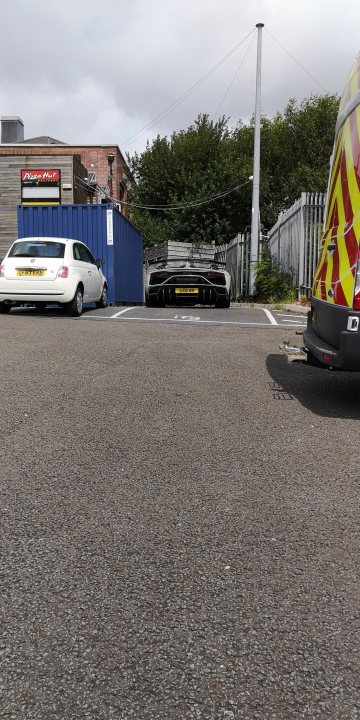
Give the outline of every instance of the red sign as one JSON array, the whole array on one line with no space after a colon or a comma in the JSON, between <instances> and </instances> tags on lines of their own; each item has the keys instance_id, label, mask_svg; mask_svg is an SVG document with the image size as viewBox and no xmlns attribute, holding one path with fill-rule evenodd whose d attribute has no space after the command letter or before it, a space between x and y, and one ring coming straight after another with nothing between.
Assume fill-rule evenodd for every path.
<instances>
[{"instance_id":1,"label":"red sign","mask_svg":"<svg viewBox=\"0 0 360 720\"><path fill-rule=\"evenodd\" d=\"M60 188L60 169L21 169L21 201L22 205L57 205L61 203Z\"/></svg>"},{"instance_id":2,"label":"red sign","mask_svg":"<svg viewBox=\"0 0 360 720\"><path fill-rule=\"evenodd\" d=\"M21 170L21 178L22 184L31 185L35 186L39 184L58 183L60 182L60 170L38 170Z\"/></svg>"}]
</instances>

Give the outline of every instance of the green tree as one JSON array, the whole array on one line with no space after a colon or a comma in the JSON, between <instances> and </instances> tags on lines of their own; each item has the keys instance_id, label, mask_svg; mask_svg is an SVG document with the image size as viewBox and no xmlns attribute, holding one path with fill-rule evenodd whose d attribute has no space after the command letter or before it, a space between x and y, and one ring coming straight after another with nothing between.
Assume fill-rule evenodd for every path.
<instances>
[{"instance_id":1,"label":"green tree","mask_svg":"<svg viewBox=\"0 0 360 720\"><path fill-rule=\"evenodd\" d=\"M251 221L251 185L245 184L252 173L253 157L254 120L247 124L241 121L231 131L225 116L215 123L206 115L201 115L187 130L173 133L170 138L158 136L142 153L128 159L137 182L137 201L144 205L184 205L183 210L135 210L135 222L144 235L146 244L152 244L166 240L180 240L189 242L221 244L249 228ZM263 225L268 229L276 222L279 212L290 206L304 191L313 192L326 190L338 105L338 97L330 95L310 97L298 105L295 99L290 99L283 113L278 113L272 118L263 117L261 123L261 161L260 214ZM239 185L244 186L218 199L202 205L203 200Z\"/></svg>"},{"instance_id":2,"label":"green tree","mask_svg":"<svg viewBox=\"0 0 360 720\"><path fill-rule=\"evenodd\" d=\"M268 132L264 132L262 167L263 187L261 216L267 227L271 227L276 221L279 212L292 205L302 192L326 192L329 169L329 162L333 147L335 127L339 101L336 96L325 95L304 100L299 107L294 99L289 101L282 115L278 114L271 121Z\"/></svg>"},{"instance_id":3,"label":"green tree","mask_svg":"<svg viewBox=\"0 0 360 720\"><path fill-rule=\"evenodd\" d=\"M217 245L227 241L232 237L236 207L239 202L239 193L235 192L213 201L204 203L204 199L210 198L247 180L247 171L242 168L238 176L233 158L233 144L226 119L222 118L215 123L206 115L200 115L193 125L186 130L175 133L169 138L158 138L141 154L129 159L130 165L138 184L138 200L143 205L181 205L186 206L181 210L148 211L140 210L135 211L135 222L144 234L146 243L151 244L165 239L201 243L210 243L214 241ZM247 193L250 198L250 190L248 186Z\"/></svg>"}]
</instances>

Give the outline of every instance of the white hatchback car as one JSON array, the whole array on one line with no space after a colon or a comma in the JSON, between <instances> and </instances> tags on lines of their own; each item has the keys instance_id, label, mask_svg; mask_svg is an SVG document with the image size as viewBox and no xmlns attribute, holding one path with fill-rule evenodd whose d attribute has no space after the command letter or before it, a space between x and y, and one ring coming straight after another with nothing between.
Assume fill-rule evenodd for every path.
<instances>
[{"instance_id":1,"label":"white hatchback car","mask_svg":"<svg viewBox=\"0 0 360 720\"><path fill-rule=\"evenodd\" d=\"M101 270L102 260L95 260L87 246L78 240L52 237L28 237L15 241L0 264L0 313L8 313L13 305L32 304L39 308L55 303L65 307L69 315L81 316L84 303L95 302L98 307L103 308L107 306L107 281Z\"/></svg>"}]
</instances>

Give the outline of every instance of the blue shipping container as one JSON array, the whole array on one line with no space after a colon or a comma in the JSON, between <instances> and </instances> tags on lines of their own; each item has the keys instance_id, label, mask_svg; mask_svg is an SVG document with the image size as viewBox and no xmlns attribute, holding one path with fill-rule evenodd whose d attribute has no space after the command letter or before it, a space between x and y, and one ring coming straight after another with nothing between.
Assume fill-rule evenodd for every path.
<instances>
[{"instance_id":1,"label":"blue shipping container","mask_svg":"<svg viewBox=\"0 0 360 720\"><path fill-rule=\"evenodd\" d=\"M137 229L112 205L95 205L29 206L18 206L18 238L29 237L58 237L71 238L82 241L89 247L95 258L102 258L105 262L103 270L108 282L108 295L110 304L134 304L143 303L144 294L143 285L143 240Z\"/></svg>"}]
</instances>

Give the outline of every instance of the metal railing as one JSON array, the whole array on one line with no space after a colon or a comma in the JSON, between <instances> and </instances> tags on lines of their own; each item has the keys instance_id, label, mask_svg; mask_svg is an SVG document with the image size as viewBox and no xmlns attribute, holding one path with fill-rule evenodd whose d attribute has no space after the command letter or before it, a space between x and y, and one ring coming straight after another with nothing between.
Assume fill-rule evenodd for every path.
<instances>
[{"instance_id":1,"label":"metal railing","mask_svg":"<svg viewBox=\"0 0 360 720\"><path fill-rule=\"evenodd\" d=\"M294 288L298 288L298 297L305 295L310 296L312 282L318 258L324 218L325 193L302 193L300 199L294 203L292 207L279 215L277 222L271 229L267 236L260 236L258 258L260 258L263 244L267 244L272 255L279 263L282 270L291 274ZM145 261L149 262L170 257L172 252L182 253L193 258L212 259L216 262L224 263L231 277L231 300L249 298L250 272L250 254L251 238L250 233L236 235L228 244L219 246L205 246L196 247L189 243L170 242L147 249L145 253Z\"/></svg>"},{"instance_id":2,"label":"metal railing","mask_svg":"<svg viewBox=\"0 0 360 720\"><path fill-rule=\"evenodd\" d=\"M231 300L241 299L245 299L249 297L250 275L250 264L251 258L250 254L251 246L251 236L249 232L245 234L239 234L226 245L218 246L216 249L215 259L226 264L226 269L229 273L231 277ZM262 245L266 238L260 237L258 257L260 257Z\"/></svg>"},{"instance_id":3,"label":"metal railing","mask_svg":"<svg viewBox=\"0 0 360 720\"><path fill-rule=\"evenodd\" d=\"M310 296L312 282L318 258L324 218L325 200L325 193L302 193L300 199L294 203L292 207L279 215L277 223L271 228L268 234L268 246L271 253L279 263L282 269L292 275L294 288L298 288L298 296L305 295Z\"/></svg>"}]
</instances>

